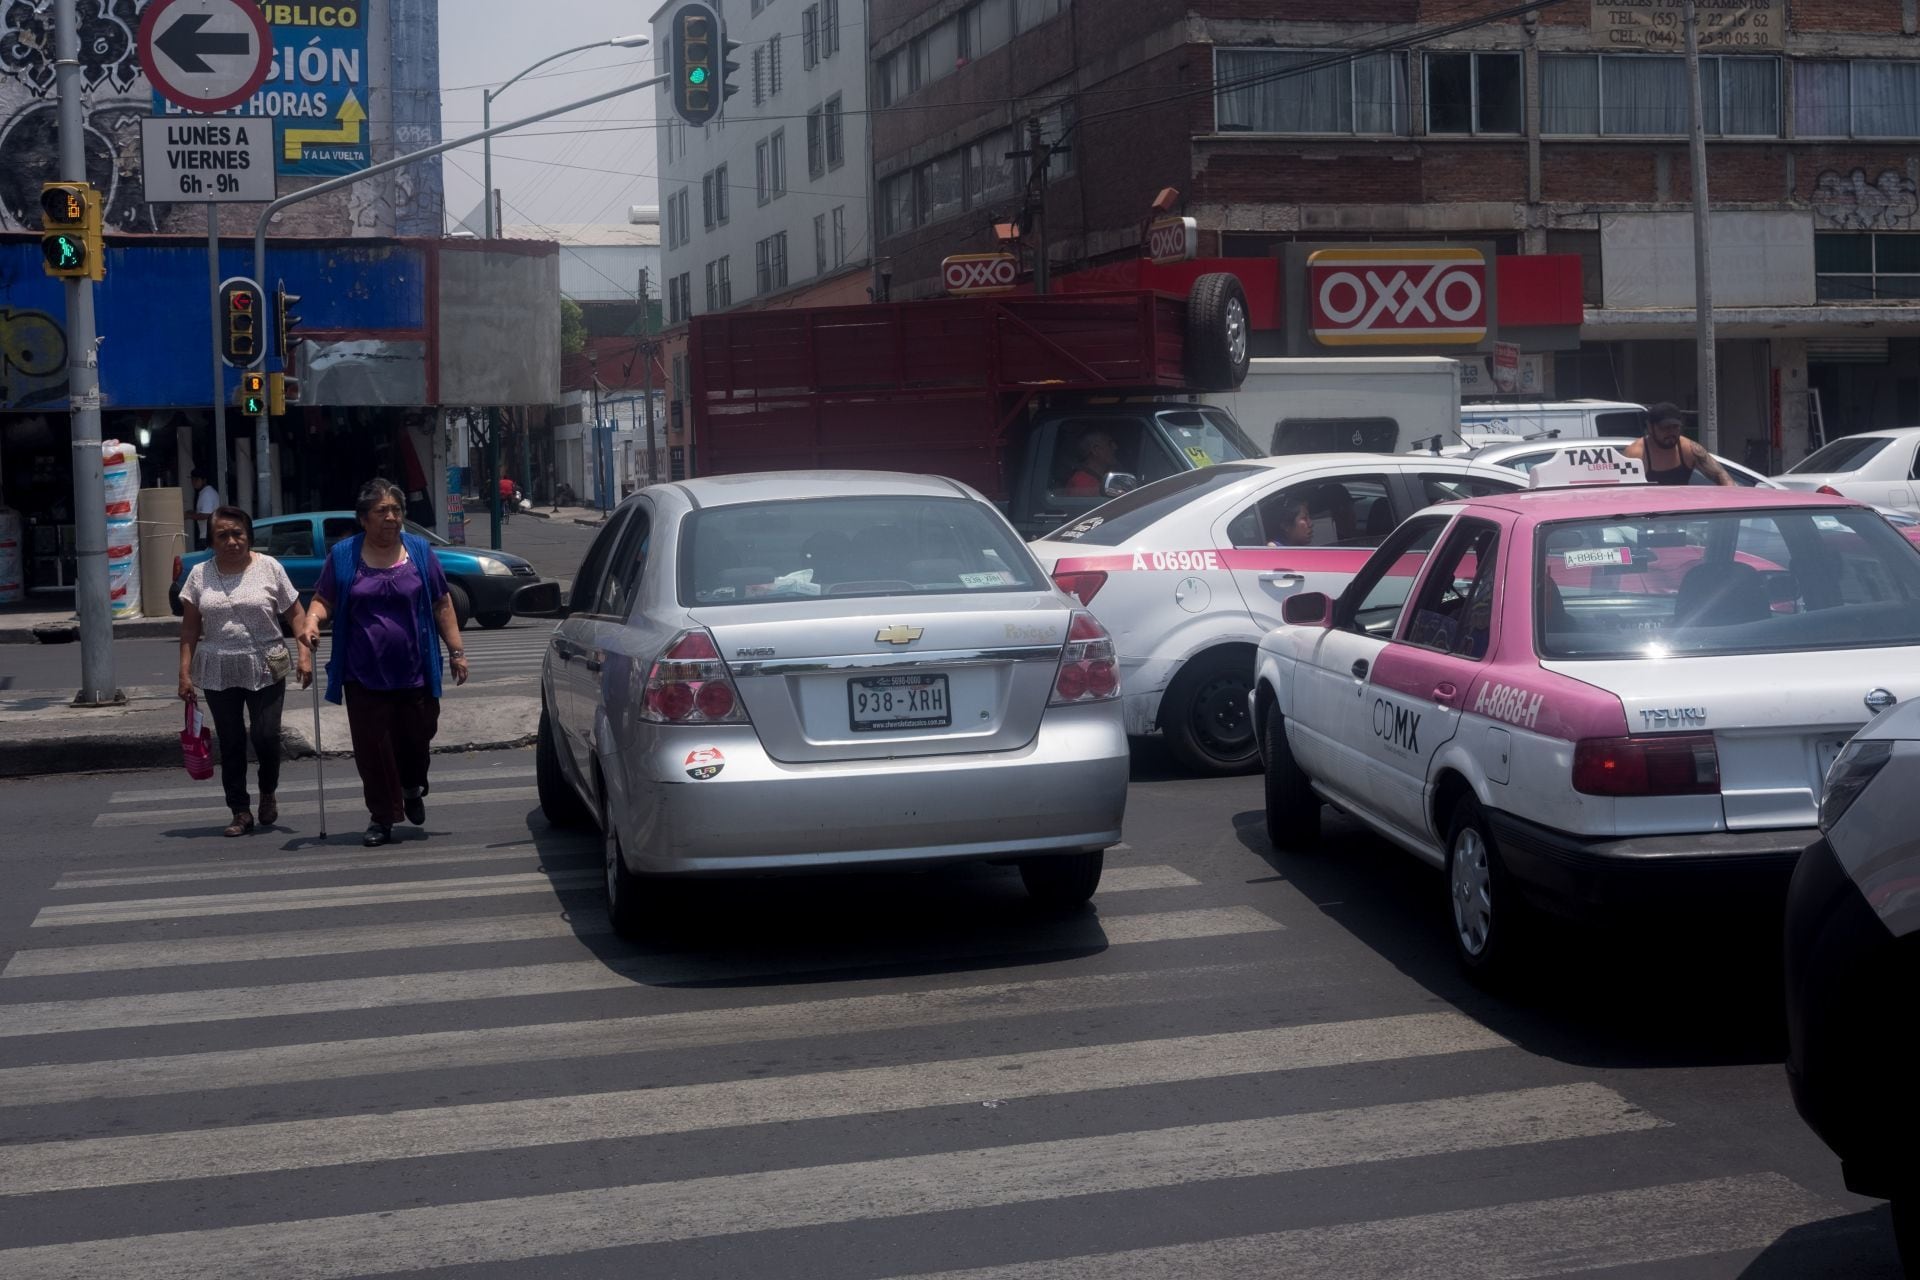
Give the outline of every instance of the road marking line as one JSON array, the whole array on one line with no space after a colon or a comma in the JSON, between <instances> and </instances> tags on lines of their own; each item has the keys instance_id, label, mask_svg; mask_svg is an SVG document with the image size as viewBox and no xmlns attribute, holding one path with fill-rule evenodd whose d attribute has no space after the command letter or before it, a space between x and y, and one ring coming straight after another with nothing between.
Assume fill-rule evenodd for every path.
<instances>
[{"instance_id":1,"label":"road marking line","mask_svg":"<svg viewBox=\"0 0 1920 1280\"><path fill-rule=\"evenodd\" d=\"M1190 1280L1270 1280L1275 1277L1337 1274L1347 1280L1469 1276L1490 1280L1513 1280L1619 1268L1767 1247L1792 1229L1840 1215L1844 1209L1777 1174L1767 1173L1214 1240L1162 1247L899 1277L895 1280Z\"/></svg>"},{"instance_id":2,"label":"road marking line","mask_svg":"<svg viewBox=\"0 0 1920 1280\"><path fill-rule=\"evenodd\" d=\"M213 821L232 817L223 804L190 808L105 812L96 816L92 825L97 828L156 826L174 822ZM538 796L536 787L505 788L434 791L428 798L435 804L457 803L467 808L483 805L533 800ZM296 801L280 805L281 816L318 815L321 806L316 801ZM333 807L336 813L357 808L351 800L339 800Z\"/></svg>"},{"instance_id":3,"label":"road marking line","mask_svg":"<svg viewBox=\"0 0 1920 1280\"><path fill-rule=\"evenodd\" d=\"M0 1146L0 1195L15 1195L527 1148L1022 1099L1506 1048L1511 1042L1456 1013L1430 1013L850 1070L235 1126L224 1128Z\"/></svg>"},{"instance_id":4,"label":"road marking line","mask_svg":"<svg viewBox=\"0 0 1920 1280\"><path fill-rule=\"evenodd\" d=\"M489 846L468 848L422 847L416 854L404 845L327 857L304 857L298 854L273 858L171 865L167 870L144 872L69 872L53 885L53 891L68 892L159 884L266 877L313 875L350 871L402 870L439 865L513 861L528 862L530 869L562 852L576 857L601 856L597 845L582 844L574 849L541 851L530 842L520 842L510 847ZM380 857L397 847L405 851L399 856Z\"/></svg>"},{"instance_id":5,"label":"road marking line","mask_svg":"<svg viewBox=\"0 0 1920 1280\"><path fill-rule=\"evenodd\" d=\"M31 927L40 928L267 913L403 901L490 896L571 887L598 882L604 873L598 870L557 870L342 886L328 886L142 899L80 902L42 907Z\"/></svg>"},{"instance_id":6,"label":"road marking line","mask_svg":"<svg viewBox=\"0 0 1920 1280\"><path fill-rule=\"evenodd\" d=\"M371 1009L641 987L655 984L765 975L774 966L784 975L809 971L806 963L772 966L765 960L745 964L635 960L614 969L600 959L262 986L219 988L156 994L8 1004L0 1004L0 1038ZM1084 945L1191 939L1279 930L1282 926L1249 907L1233 907L1089 920L1085 934L1059 929L1023 936L1010 948L1006 937L976 937L952 948L937 948L919 958L947 960L1006 954L1011 950L1046 951ZM840 956L824 956L811 966L814 970L853 968L861 962ZM898 964L903 957L894 955L867 963ZM404 936L411 926L395 925L395 936Z\"/></svg>"},{"instance_id":7,"label":"road marking line","mask_svg":"<svg viewBox=\"0 0 1920 1280\"><path fill-rule=\"evenodd\" d=\"M430 783L447 783L456 781L522 779L535 777L532 767L497 767L453 769L433 768L430 773ZM141 791L114 792L108 802L114 804L161 802L182 798L204 799L205 784L183 783L176 787ZM317 790L318 783L288 780L284 777L275 795L283 796L296 792L313 792ZM350 772L343 770L341 779L335 783L336 791L341 785L353 786L357 781Z\"/></svg>"},{"instance_id":8,"label":"road marking line","mask_svg":"<svg viewBox=\"0 0 1920 1280\"><path fill-rule=\"evenodd\" d=\"M1198 880L1172 867L1163 865L1144 865L1136 867L1109 867L1104 870L1098 890L1102 894L1197 886Z\"/></svg>"},{"instance_id":9,"label":"road marking line","mask_svg":"<svg viewBox=\"0 0 1920 1280\"><path fill-rule=\"evenodd\" d=\"M0 1252L0 1272L53 1280L136 1274L144 1280L316 1280L573 1254L585 1251L974 1209L1645 1131L1666 1124L1600 1085L1590 1083L893 1158L322 1218L24 1248Z\"/></svg>"}]
</instances>

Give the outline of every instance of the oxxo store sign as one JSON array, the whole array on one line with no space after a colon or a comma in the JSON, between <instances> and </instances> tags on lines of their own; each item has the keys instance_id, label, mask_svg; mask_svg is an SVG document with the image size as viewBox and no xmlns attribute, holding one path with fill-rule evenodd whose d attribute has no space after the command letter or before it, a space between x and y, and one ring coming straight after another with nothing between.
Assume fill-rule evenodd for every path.
<instances>
[{"instance_id":1,"label":"oxxo store sign","mask_svg":"<svg viewBox=\"0 0 1920 1280\"><path fill-rule=\"evenodd\" d=\"M1490 245L1288 245L1286 272L1288 354L1434 353L1452 355L1491 351L1497 332L1495 255Z\"/></svg>"}]
</instances>

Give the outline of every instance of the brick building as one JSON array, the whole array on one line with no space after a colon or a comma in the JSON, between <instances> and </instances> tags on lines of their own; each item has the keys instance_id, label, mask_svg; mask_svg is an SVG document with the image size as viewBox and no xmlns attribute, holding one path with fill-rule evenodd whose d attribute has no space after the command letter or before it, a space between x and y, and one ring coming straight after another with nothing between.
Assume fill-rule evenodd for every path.
<instances>
[{"instance_id":1,"label":"brick building","mask_svg":"<svg viewBox=\"0 0 1920 1280\"><path fill-rule=\"evenodd\" d=\"M1300 290L1298 244L1354 241L1478 244L1498 255L1578 255L1585 317L1576 334L1526 345L1528 372L1544 394L1696 402L1685 66L1665 17L1679 1L1574 0L1325 66L1327 48L1359 49L1515 7L1497 0L870 0L876 261L898 298L935 293L942 256L993 247L993 227L1023 205L1026 160L1006 160L1031 116L1071 150L1052 168L1045 209L1055 272L1133 258L1150 199L1170 185L1201 229L1201 255L1281 261L1282 291ZM1721 451L1765 469L1793 462L1806 453L1811 389L1830 434L1920 420L1920 52L1913 4L1899 0L1752 0L1703 65L1719 331ZM1256 333L1256 353L1299 353L1301 338L1282 329Z\"/></svg>"}]
</instances>

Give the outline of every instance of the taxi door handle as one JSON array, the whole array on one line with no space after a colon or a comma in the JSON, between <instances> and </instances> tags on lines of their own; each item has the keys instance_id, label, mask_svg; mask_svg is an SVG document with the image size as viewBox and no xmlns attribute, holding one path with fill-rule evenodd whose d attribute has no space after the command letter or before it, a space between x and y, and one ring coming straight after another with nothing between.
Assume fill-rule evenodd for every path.
<instances>
[{"instance_id":1,"label":"taxi door handle","mask_svg":"<svg viewBox=\"0 0 1920 1280\"><path fill-rule=\"evenodd\" d=\"M1445 704L1451 702L1457 695L1458 691L1456 686L1450 682L1442 682L1436 686L1433 692L1433 699L1436 703Z\"/></svg>"},{"instance_id":2,"label":"taxi door handle","mask_svg":"<svg viewBox=\"0 0 1920 1280\"><path fill-rule=\"evenodd\" d=\"M1363 679L1367 676L1370 666L1365 658L1354 660L1351 670L1354 677Z\"/></svg>"},{"instance_id":3,"label":"taxi door handle","mask_svg":"<svg viewBox=\"0 0 1920 1280\"><path fill-rule=\"evenodd\" d=\"M1258 580L1264 584L1280 584L1303 585L1305 576L1301 573L1283 570L1259 573Z\"/></svg>"}]
</instances>

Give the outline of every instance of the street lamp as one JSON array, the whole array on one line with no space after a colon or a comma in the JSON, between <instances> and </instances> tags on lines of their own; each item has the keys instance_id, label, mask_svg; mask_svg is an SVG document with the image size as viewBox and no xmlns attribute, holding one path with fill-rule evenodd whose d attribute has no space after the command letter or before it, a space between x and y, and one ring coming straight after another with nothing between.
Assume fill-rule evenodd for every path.
<instances>
[{"instance_id":1,"label":"street lamp","mask_svg":"<svg viewBox=\"0 0 1920 1280\"><path fill-rule=\"evenodd\" d=\"M597 41L559 51L535 62L496 88L483 90L483 128L491 128L491 102L519 80L538 68L561 58L602 47L637 48L649 43L648 36L635 34ZM485 239L495 238L499 230L494 221L494 200L491 170L491 138L483 140L483 192Z\"/></svg>"}]
</instances>

